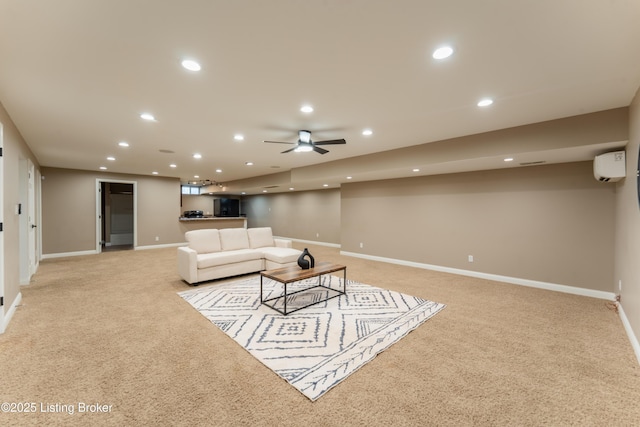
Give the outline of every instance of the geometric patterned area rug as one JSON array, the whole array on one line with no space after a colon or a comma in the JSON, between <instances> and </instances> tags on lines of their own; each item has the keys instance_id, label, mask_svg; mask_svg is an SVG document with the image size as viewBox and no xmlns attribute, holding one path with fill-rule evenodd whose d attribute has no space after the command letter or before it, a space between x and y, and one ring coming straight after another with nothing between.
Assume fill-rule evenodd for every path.
<instances>
[{"instance_id":1,"label":"geometric patterned area rug","mask_svg":"<svg viewBox=\"0 0 640 427\"><path fill-rule=\"evenodd\" d=\"M310 399L314 401L446 306L438 303L348 280L345 295L296 311L285 316L260 303L260 276L252 276L237 281L179 292L179 295L251 354ZM288 307L321 299L327 291L321 287L291 295L287 302ZM265 279L263 288L265 299L283 294L282 284ZM328 275L322 277L325 285L342 289L342 278ZM318 277L288 285L288 292L309 287L312 279L317 284Z\"/></svg>"}]
</instances>

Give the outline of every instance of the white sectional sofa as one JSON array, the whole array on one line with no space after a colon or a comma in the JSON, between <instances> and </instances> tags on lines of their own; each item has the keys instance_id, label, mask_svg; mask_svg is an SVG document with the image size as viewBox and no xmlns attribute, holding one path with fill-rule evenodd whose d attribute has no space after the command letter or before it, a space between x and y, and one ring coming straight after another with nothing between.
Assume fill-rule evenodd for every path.
<instances>
[{"instance_id":1,"label":"white sectional sofa","mask_svg":"<svg viewBox=\"0 0 640 427\"><path fill-rule=\"evenodd\" d=\"M178 273L189 285L220 278L278 268L297 264L297 259L301 255L301 251L292 248L292 240L274 238L270 227L254 228L204 229L187 231L184 236L189 245L178 247Z\"/></svg>"}]
</instances>

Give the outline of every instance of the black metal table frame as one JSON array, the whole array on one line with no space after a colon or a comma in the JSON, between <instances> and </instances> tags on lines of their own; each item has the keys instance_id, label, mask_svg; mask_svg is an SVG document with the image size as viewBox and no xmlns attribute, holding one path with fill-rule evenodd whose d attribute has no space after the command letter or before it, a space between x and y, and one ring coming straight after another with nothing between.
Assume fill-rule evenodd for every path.
<instances>
[{"instance_id":1,"label":"black metal table frame","mask_svg":"<svg viewBox=\"0 0 640 427\"><path fill-rule=\"evenodd\" d=\"M287 284L297 282L308 278L303 278L298 280L286 282L282 282L271 277L267 277L271 280L275 281L284 285L284 293L280 296L267 299L263 299L263 280L265 276L260 272L260 295L261 303L285 316L297 311L329 300L346 294L346 286L347 282L346 275L346 265L342 268L333 272L317 274L318 284L291 293L287 293ZM328 289L338 293L337 294L318 301L316 301L293 310L287 311L287 298L298 293L305 292L318 287ZM332 288L321 284L322 276L334 273L341 270L343 271L343 289L341 290ZM284 310L281 310L275 306L275 302L273 305L267 304L267 302L280 299L280 298L284 298Z\"/></svg>"}]
</instances>

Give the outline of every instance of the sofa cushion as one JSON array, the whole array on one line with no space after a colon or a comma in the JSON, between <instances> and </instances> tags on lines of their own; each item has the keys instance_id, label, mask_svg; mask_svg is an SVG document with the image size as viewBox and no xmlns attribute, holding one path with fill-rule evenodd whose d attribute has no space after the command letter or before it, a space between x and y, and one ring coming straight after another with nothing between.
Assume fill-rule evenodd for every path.
<instances>
[{"instance_id":1,"label":"sofa cushion","mask_svg":"<svg viewBox=\"0 0 640 427\"><path fill-rule=\"evenodd\" d=\"M246 261L250 261L263 258L261 253L262 252L248 249L242 249L238 250L228 251L198 255L197 260L197 267L200 269L242 262Z\"/></svg>"},{"instance_id":2,"label":"sofa cushion","mask_svg":"<svg viewBox=\"0 0 640 427\"><path fill-rule=\"evenodd\" d=\"M260 227L256 228L251 228L247 230L249 240L250 248L254 248L271 247L275 246L274 239L272 233L272 229L269 227Z\"/></svg>"},{"instance_id":3,"label":"sofa cushion","mask_svg":"<svg viewBox=\"0 0 640 427\"><path fill-rule=\"evenodd\" d=\"M249 249L249 242L247 234L247 229L243 228L230 228L228 229L223 229L219 230L220 234L220 239L223 252L224 251L243 249Z\"/></svg>"},{"instance_id":4,"label":"sofa cushion","mask_svg":"<svg viewBox=\"0 0 640 427\"><path fill-rule=\"evenodd\" d=\"M222 250L218 229L202 229L200 230L193 230L185 232L185 238L188 243L190 248L194 250L199 254L218 252Z\"/></svg>"},{"instance_id":5,"label":"sofa cushion","mask_svg":"<svg viewBox=\"0 0 640 427\"><path fill-rule=\"evenodd\" d=\"M283 264L294 262L296 262L302 252L296 249L289 248L273 247L266 247L260 249L265 259L271 261Z\"/></svg>"}]
</instances>

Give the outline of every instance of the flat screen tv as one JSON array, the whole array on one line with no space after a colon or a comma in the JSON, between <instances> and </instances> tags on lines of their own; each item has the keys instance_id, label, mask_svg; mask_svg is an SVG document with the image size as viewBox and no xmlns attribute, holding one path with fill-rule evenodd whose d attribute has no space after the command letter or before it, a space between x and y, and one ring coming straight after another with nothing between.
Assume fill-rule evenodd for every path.
<instances>
[{"instance_id":1,"label":"flat screen tv","mask_svg":"<svg viewBox=\"0 0 640 427\"><path fill-rule=\"evenodd\" d=\"M219 198L214 200L214 217L240 217L239 204L239 199Z\"/></svg>"}]
</instances>

